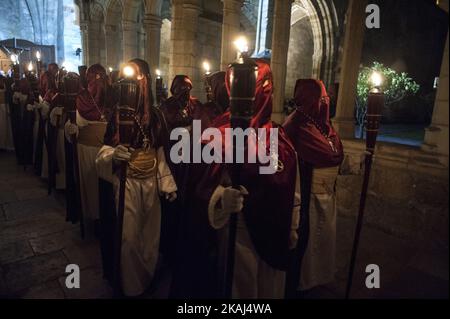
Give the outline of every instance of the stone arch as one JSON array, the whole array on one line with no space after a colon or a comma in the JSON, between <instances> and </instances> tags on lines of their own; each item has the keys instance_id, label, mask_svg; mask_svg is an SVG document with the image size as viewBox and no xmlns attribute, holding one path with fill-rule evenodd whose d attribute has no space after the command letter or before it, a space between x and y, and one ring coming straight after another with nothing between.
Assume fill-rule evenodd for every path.
<instances>
[{"instance_id":1,"label":"stone arch","mask_svg":"<svg viewBox=\"0 0 450 319\"><path fill-rule=\"evenodd\" d=\"M321 79L328 86L334 82L334 75L333 71L335 66L338 46L337 37L339 26L335 7L333 1L329 0L296 0L292 6L290 47L288 61L288 65L295 61L295 58L301 57L303 65L293 67L288 69L288 73L286 89L286 93L289 97L293 92L293 87L297 78L310 77Z\"/></svg>"},{"instance_id":2,"label":"stone arch","mask_svg":"<svg viewBox=\"0 0 450 319\"><path fill-rule=\"evenodd\" d=\"M104 9L102 5L96 1L91 4L89 15L90 19L89 24L89 61L88 59L90 65L97 63L106 64L106 49L105 30L104 26L105 18Z\"/></svg>"},{"instance_id":3,"label":"stone arch","mask_svg":"<svg viewBox=\"0 0 450 319\"><path fill-rule=\"evenodd\" d=\"M147 1L141 0L123 0L123 6L122 19L123 35L122 39L123 43L123 58L126 60L137 57L144 58L146 45L146 35L144 25L144 19L147 9Z\"/></svg>"},{"instance_id":4,"label":"stone arch","mask_svg":"<svg viewBox=\"0 0 450 319\"><path fill-rule=\"evenodd\" d=\"M123 9L121 0L111 0L108 4L106 11L105 28L106 50L106 65L109 67L115 68L119 67L120 63L122 62L123 56L122 39L123 35L122 24L122 15Z\"/></svg>"}]
</instances>

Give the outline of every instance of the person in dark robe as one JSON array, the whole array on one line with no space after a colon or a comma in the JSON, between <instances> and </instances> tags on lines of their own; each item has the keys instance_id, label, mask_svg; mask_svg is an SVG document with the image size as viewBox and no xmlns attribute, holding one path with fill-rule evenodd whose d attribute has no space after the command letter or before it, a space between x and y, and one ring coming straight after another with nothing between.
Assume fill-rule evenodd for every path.
<instances>
[{"instance_id":1,"label":"person in dark robe","mask_svg":"<svg viewBox=\"0 0 450 319\"><path fill-rule=\"evenodd\" d=\"M270 147L270 131L278 128L278 159L270 164L273 174L259 174L259 167L268 165L259 162L243 164L238 172L232 170L238 169L232 164L215 163L194 165L192 169L191 188L193 193L189 195L188 212L183 220L184 232L180 244L180 261L174 280L173 288L180 298L224 297L218 293L223 290L224 263L223 252L226 251L228 221L232 213L238 212L238 218L232 298L282 298L284 294L284 279L291 249L296 245L296 231L299 221L299 189L295 189L298 179L296 154L282 128L270 120L272 109L272 75L269 65L264 60L255 60L259 68L256 89L255 110L250 126L255 129L262 128L266 130L265 144L266 154ZM222 134L222 159L232 146L224 144L225 129L230 128L230 112L228 111L214 120L214 124ZM232 189L231 176L240 176L239 190ZM214 140L204 140L204 144L214 143Z\"/></svg>"},{"instance_id":2,"label":"person in dark robe","mask_svg":"<svg viewBox=\"0 0 450 319\"><path fill-rule=\"evenodd\" d=\"M229 105L229 96L226 88L225 79L226 72L222 71L218 71L209 75L207 80L211 88L211 96L212 100L204 104L197 107L193 115L193 120L201 120L201 131L203 132L206 128L210 127L214 120L225 112Z\"/></svg>"},{"instance_id":3,"label":"person in dark robe","mask_svg":"<svg viewBox=\"0 0 450 319\"><path fill-rule=\"evenodd\" d=\"M16 153L18 160L18 164L26 166L33 164L33 138L34 116L34 95L29 82L27 78L20 79L18 88L15 88L15 92L13 96L13 104L15 109L14 113L15 115L17 140Z\"/></svg>"},{"instance_id":4,"label":"person in dark robe","mask_svg":"<svg viewBox=\"0 0 450 319\"><path fill-rule=\"evenodd\" d=\"M7 96L7 78L0 74L0 151L7 150L9 151L14 150L14 147L12 135L11 123L9 118L10 114Z\"/></svg>"},{"instance_id":5,"label":"person in dark robe","mask_svg":"<svg viewBox=\"0 0 450 319\"><path fill-rule=\"evenodd\" d=\"M165 158L164 145L166 141L165 124L163 117L159 110L153 107L153 98L151 88L151 77L148 64L144 61L139 59L133 59L127 64L135 70L138 82L140 95L138 108L135 112L134 131L129 149L119 143L120 137L118 109L116 107L108 123L104 139L104 145L98 153L96 161L97 170L100 177L111 182L114 186L116 206L117 207L119 191L119 180L117 174L118 164L122 162L128 162L125 193L125 201L121 255L121 283L123 292L127 296L139 296L148 288L154 277L159 254L159 248L161 220L160 196L164 196L167 200L172 201L176 199L177 187Z\"/></svg>"},{"instance_id":6,"label":"person in dark robe","mask_svg":"<svg viewBox=\"0 0 450 319\"><path fill-rule=\"evenodd\" d=\"M193 88L191 79L185 75L178 75L173 79L170 91L172 96L163 103L161 107L167 122L169 131L175 128L181 127L185 127L187 128L191 126L194 112L201 104L199 100L191 95L192 86Z\"/></svg>"},{"instance_id":7,"label":"person in dark robe","mask_svg":"<svg viewBox=\"0 0 450 319\"><path fill-rule=\"evenodd\" d=\"M296 149L301 177L301 192L302 196L300 236L298 254L300 273L299 278L295 278L294 288L303 291L314 287L332 282L334 278L336 266L335 260L336 250L336 205L335 186L339 168L344 156L343 147L338 135L331 124L329 115L330 109L330 101L324 85L321 81L313 79L300 79L296 83L293 101L296 109L286 120L283 126Z\"/></svg>"},{"instance_id":8,"label":"person in dark robe","mask_svg":"<svg viewBox=\"0 0 450 319\"><path fill-rule=\"evenodd\" d=\"M178 188L177 196L177 200L171 203L167 202L163 202L163 213L161 240L161 251L167 265L171 266L176 262L174 253L176 250L175 244L179 227L183 227L180 224L180 215L183 211L184 204L186 197L187 185L189 177L189 163L173 163L170 158L170 149L177 141L173 140L169 140L166 149L166 157ZM178 75L173 79L170 91L172 95L169 99L163 101L160 108L164 115L168 128L169 136L173 129L180 128L184 128L189 131L192 131L192 126L195 113L201 108L201 102L190 94L193 86L190 78L185 75Z\"/></svg>"},{"instance_id":9,"label":"person in dark robe","mask_svg":"<svg viewBox=\"0 0 450 319\"><path fill-rule=\"evenodd\" d=\"M107 99L106 95L108 83L108 79L105 68L99 64L94 64L88 68L85 75L86 79L86 88L82 88L77 97L76 104L76 124L69 121L66 122L65 127L66 139L72 143L71 136L77 136L77 145L80 189L81 207L83 214L83 223L86 235L90 237L94 235L95 226L98 222L99 218L99 208L98 177L95 165L95 160L100 149L103 145L103 140L106 130L107 121L110 117L110 107L107 106Z\"/></svg>"}]
</instances>

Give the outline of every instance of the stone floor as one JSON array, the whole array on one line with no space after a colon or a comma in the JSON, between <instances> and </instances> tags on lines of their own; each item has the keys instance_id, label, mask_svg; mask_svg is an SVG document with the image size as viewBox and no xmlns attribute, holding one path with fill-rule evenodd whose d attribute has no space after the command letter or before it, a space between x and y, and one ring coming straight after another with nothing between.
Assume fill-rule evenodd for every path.
<instances>
[{"instance_id":1,"label":"stone floor","mask_svg":"<svg viewBox=\"0 0 450 319\"><path fill-rule=\"evenodd\" d=\"M29 171L16 165L14 155L10 153L0 152L0 298L111 298L111 289L102 276L99 245L95 240L87 241L81 240L78 226L65 222L64 195L59 192L48 197L45 183ZM377 229L365 227L362 233L361 245L356 268L352 293L352 298L448 298L448 251L435 250L418 246L391 236ZM354 225L352 218L338 218L337 232L338 266L336 283L314 289L302 297L308 299L316 299L343 298ZM365 265L373 263L378 264L381 272L381 288L369 290L365 286ZM81 270L81 289L70 289L65 288L65 269L68 264L78 264ZM163 298L167 296L170 276L165 273L145 297L152 298Z\"/></svg>"}]
</instances>

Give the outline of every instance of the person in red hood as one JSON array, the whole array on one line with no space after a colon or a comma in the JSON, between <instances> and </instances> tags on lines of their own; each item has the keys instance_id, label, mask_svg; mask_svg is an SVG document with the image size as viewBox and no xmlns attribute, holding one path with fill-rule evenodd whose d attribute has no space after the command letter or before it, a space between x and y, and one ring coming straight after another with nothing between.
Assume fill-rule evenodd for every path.
<instances>
[{"instance_id":1,"label":"person in red hood","mask_svg":"<svg viewBox=\"0 0 450 319\"><path fill-rule=\"evenodd\" d=\"M208 255L214 255L212 246L215 238L218 257L218 277L224 277L222 252L228 243L225 239L230 215L237 212L238 220L232 298L283 298L285 275L291 250L295 246L299 219L299 198L297 160L294 148L290 143L282 128L271 120L273 84L272 75L269 64L263 60L256 60L259 69L256 86L255 109L250 126L255 129L266 129L266 155L270 147L270 131L278 128L278 159L274 164L274 174L259 174L259 168L267 165L258 163L243 163L239 173L240 179L240 190L232 188L231 174L234 164L213 163L200 165L195 171L198 175L193 178L192 192L189 205L190 217L182 224L187 226L184 238L185 259L180 262L180 268L187 269L191 284L199 287L208 273L208 268L215 264L203 265L208 259ZM221 130L223 139L225 130L230 127L230 112L227 111L213 121L212 126ZM222 144L223 153L232 146ZM225 79L229 79L229 70Z\"/></svg>"},{"instance_id":2,"label":"person in red hood","mask_svg":"<svg viewBox=\"0 0 450 319\"><path fill-rule=\"evenodd\" d=\"M335 185L339 168L344 156L342 144L337 133L331 125L329 115L330 101L322 81L311 79L301 79L296 82L293 102L295 103L296 109L286 120L283 126L287 134L290 138L297 152L301 178L301 188L302 198L301 217L303 223L301 224L299 245L300 253L300 274L299 283L295 286L299 290L307 290L333 281L335 270L336 208Z\"/></svg>"},{"instance_id":3,"label":"person in red hood","mask_svg":"<svg viewBox=\"0 0 450 319\"><path fill-rule=\"evenodd\" d=\"M106 131L107 119L109 116L108 108L106 104L106 92L108 79L105 68L99 64L94 64L88 68L85 75L86 83L86 88L83 87L81 75L80 77L80 91L76 100L76 125L67 120L65 127L65 136L68 141L72 143L72 136L77 136L77 147L78 153L81 206L84 222L85 232L88 237L94 235L94 224L99 219L98 186L98 176L95 165L95 160L98 152L103 145L103 139Z\"/></svg>"},{"instance_id":4,"label":"person in red hood","mask_svg":"<svg viewBox=\"0 0 450 319\"><path fill-rule=\"evenodd\" d=\"M29 82L28 78L22 78L19 82L19 86L15 90L13 97L13 104L14 112L11 112L11 120L14 120L17 132L15 150L19 165L33 165L33 137L34 115L34 95Z\"/></svg>"},{"instance_id":5,"label":"person in red hood","mask_svg":"<svg viewBox=\"0 0 450 319\"><path fill-rule=\"evenodd\" d=\"M194 120L201 120L201 133L207 128L211 126L212 122L226 111L229 105L229 97L225 82L226 72L222 71L218 71L208 76L207 80L211 88L211 98L212 100L196 108L193 116Z\"/></svg>"},{"instance_id":6,"label":"person in red hood","mask_svg":"<svg viewBox=\"0 0 450 319\"><path fill-rule=\"evenodd\" d=\"M193 116L195 109L201 105L199 100L191 95L190 93L193 87L191 79L185 75L178 75L173 79L170 91L172 96L162 104L161 109L162 110L167 122L169 131L178 127L184 127L189 128L192 124Z\"/></svg>"}]
</instances>

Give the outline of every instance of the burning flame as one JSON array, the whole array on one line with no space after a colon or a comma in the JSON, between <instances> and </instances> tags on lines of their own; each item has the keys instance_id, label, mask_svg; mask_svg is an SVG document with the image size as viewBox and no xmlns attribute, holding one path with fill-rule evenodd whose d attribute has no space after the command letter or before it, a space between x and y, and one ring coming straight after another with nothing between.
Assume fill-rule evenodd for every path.
<instances>
[{"instance_id":1,"label":"burning flame","mask_svg":"<svg viewBox=\"0 0 450 319\"><path fill-rule=\"evenodd\" d=\"M29 62L28 66L28 70L29 72L33 71L33 66L32 62Z\"/></svg>"},{"instance_id":2,"label":"burning flame","mask_svg":"<svg viewBox=\"0 0 450 319\"><path fill-rule=\"evenodd\" d=\"M123 73L125 77L133 77L135 75L135 71L134 68L128 65L123 68Z\"/></svg>"},{"instance_id":3,"label":"burning flame","mask_svg":"<svg viewBox=\"0 0 450 319\"><path fill-rule=\"evenodd\" d=\"M370 77L370 82L372 83L373 87L380 87L382 84L383 80L382 76L379 72L375 71L374 70Z\"/></svg>"},{"instance_id":4,"label":"burning flame","mask_svg":"<svg viewBox=\"0 0 450 319\"><path fill-rule=\"evenodd\" d=\"M249 48L248 46L248 42L246 38L247 37L242 36L235 40L234 43L234 44L237 49L240 52L238 53L243 53L248 52Z\"/></svg>"},{"instance_id":5,"label":"burning flame","mask_svg":"<svg viewBox=\"0 0 450 319\"><path fill-rule=\"evenodd\" d=\"M36 53L36 57L39 62L41 58L41 54L40 51L37 51Z\"/></svg>"},{"instance_id":6,"label":"burning flame","mask_svg":"<svg viewBox=\"0 0 450 319\"><path fill-rule=\"evenodd\" d=\"M161 71L158 69L157 68L155 72L158 79L159 78L161 77Z\"/></svg>"},{"instance_id":7,"label":"burning flame","mask_svg":"<svg viewBox=\"0 0 450 319\"><path fill-rule=\"evenodd\" d=\"M16 64L18 61L18 56L16 54L12 54L10 58L12 59L10 60L14 63L12 64Z\"/></svg>"},{"instance_id":8,"label":"burning flame","mask_svg":"<svg viewBox=\"0 0 450 319\"><path fill-rule=\"evenodd\" d=\"M111 67L108 68L110 73L113 72L113 68Z\"/></svg>"},{"instance_id":9,"label":"burning flame","mask_svg":"<svg viewBox=\"0 0 450 319\"><path fill-rule=\"evenodd\" d=\"M203 63L203 67L205 71L205 74L208 74L206 75L210 74L211 67L209 62L208 61L204 61Z\"/></svg>"}]
</instances>

